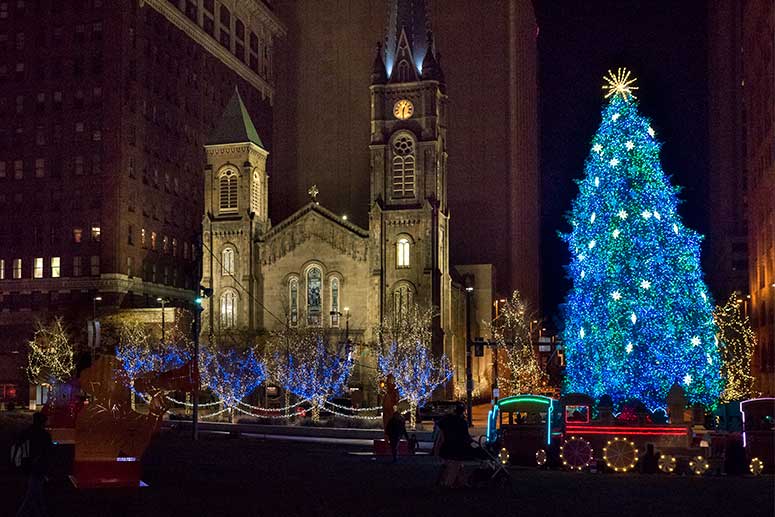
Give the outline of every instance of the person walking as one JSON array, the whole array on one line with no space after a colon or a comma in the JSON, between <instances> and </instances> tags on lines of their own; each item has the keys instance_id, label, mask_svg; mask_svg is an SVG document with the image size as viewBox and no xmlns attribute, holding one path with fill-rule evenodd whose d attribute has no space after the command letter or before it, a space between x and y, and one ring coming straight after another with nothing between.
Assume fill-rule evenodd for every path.
<instances>
[{"instance_id":1,"label":"person walking","mask_svg":"<svg viewBox=\"0 0 775 517\"><path fill-rule=\"evenodd\" d=\"M446 415L438 421L439 436L437 441L436 450L444 465L439 477L439 485L447 487L459 487L467 485L463 470L463 461L473 457L471 446L473 440L469 434L468 425L464 417L465 408L461 405L455 407L455 413Z\"/></svg>"},{"instance_id":2,"label":"person walking","mask_svg":"<svg viewBox=\"0 0 775 517\"><path fill-rule=\"evenodd\" d=\"M28 476L28 483L26 495L15 517L38 516L46 516L43 487L45 482L49 467L52 445L52 439L50 433L45 430L46 415L37 411L33 416L33 424L19 435L19 443L24 445L27 455L23 460L22 467Z\"/></svg>"},{"instance_id":3,"label":"person walking","mask_svg":"<svg viewBox=\"0 0 775 517\"><path fill-rule=\"evenodd\" d=\"M397 460L398 449L401 437L404 437L409 440L408 434L406 430L405 421L402 415L398 411L394 409L394 412L387 424L385 429L391 449L394 464Z\"/></svg>"}]
</instances>

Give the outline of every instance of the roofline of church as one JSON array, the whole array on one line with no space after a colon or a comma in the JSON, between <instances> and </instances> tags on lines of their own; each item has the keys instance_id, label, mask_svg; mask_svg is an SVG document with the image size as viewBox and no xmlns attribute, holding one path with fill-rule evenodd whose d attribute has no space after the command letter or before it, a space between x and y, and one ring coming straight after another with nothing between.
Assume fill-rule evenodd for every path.
<instances>
[{"instance_id":1,"label":"roofline of church","mask_svg":"<svg viewBox=\"0 0 775 517\"><path fill-rule=\"evenodd\" d=\"M253 147L257 150L266 155L268 155L269 151L254 142L250 141L241 141L239 142L226 143L216 144L204 144L203 146L206 152L210 150L216 150L220 148L237 147L235 146L249 145Z\"/></svg>"},{"instance_id":2,"label":"roofline of church","mask_svg":"<svg viewBox=\"0 0 775 517\"><path fill-rule=\"evenodd\" d=\"M335 223L354 233L360 237L365 238L369 238L369 231L353 223L344 220L328 209L322 206L317 202L310 202L270 229L264 236L264 240L268 240L276 234L280 232L294 222L296 222L309 212L315 211Z\"/></svg>"}]
</instances>

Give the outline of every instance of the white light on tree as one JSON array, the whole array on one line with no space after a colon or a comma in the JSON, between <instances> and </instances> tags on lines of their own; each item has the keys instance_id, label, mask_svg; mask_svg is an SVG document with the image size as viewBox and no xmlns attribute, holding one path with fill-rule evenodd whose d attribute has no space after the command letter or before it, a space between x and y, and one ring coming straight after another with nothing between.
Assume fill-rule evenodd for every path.
<instances>
[{"instance_id":1,"label":"white light on tree","mask_svg":"<svg viewBox=\"0 0 775 517\"><path fill-rule=\"evenodd\" d=\"M701 342L700 338L697 336L695 336L691 338L691 344L694 346L699 346Z\"/></svg>"},{"instance_id":2,"label":"white light on tree","mask_svg":"<svg viewBox=\"0 0 775 517\"><path fill-rule=\"evenodd\" d=\"M593 151L599 154L602 150L602 145L600 144L595 144L592 149L593 149Z\"/></svg>"},{"instance_id":3,"label":"white light on tree","mask_svg":"<svg viewBox=\"0 0 775 517\"><path fill-rule=\"evenodd\" d=\"M595 247L597 241L593 240L588 243L589 250Z\"/></svg>"},{"instance_id":4,"label":"white light on tree","mask_svg":"<svg viewBox=\"0 0 775 517\"><path fill-rule=\"evenodd\" d=\"M652 137L656 136L655 135L655 132L651 126L649 126L647 130L648 134Z\"/></svg>"},{"instance_id":5,"label":"white light on tree","mask_svg":"<svg viewBox=\"0 0 775 517\"><path fill-rule=\"evenodd\" d=\"M618 113L616 113L611 117L613 121L617 121L620 117L620 114Z\"/></svg>"},{"instance_id":6,"label":"white light on tree","mask_svg":"<svg viewBox=\"0 0 775 517\"><path fill-rule=\"evenodd\" d=\"M594 223L594 222L596 218L596 214L595 213L591 213L593 214L590 217L590 222L593 223Z\"/></svg>"},{"instance_id":7,"label":"white light on tree","mask_svg":"<svg viewBox=\"0 0 775 517\"><path fill-rule=\"evenodd\" d=\"M633 344L630 342L626 345L625 349L628 354L632 353L633 349Z\"/></svg>"},{"instance_id":8,"label":"white light on tree","mask_svg":"<svg viewBox=\"0 0 775 517\"><path fill-rule=\"evenodd\" d=\"M641 216L645 219L649 219L651 216L652 215L650 211L646 210L644 210L641 214Z\"/></svg>"},{"instance_id":9,"label":"white light on tree","mask_svg":"<svg viewBox=\"0 0 775 517\"><path fill-rule=\"evenodd\" d=\"M620 235L620 230L616 229L612 232L612 234L615 239Z\"/></svg>"},{"instance_id":10,"label":"white light on tree","mask_svg":"<svg viewBox=\"0 0 775 517\"><path fill-rule=\"evenodd\" d=\"M611 296L614 300L619 301L621 298L622 297L619 291L615 291L611 293Z\"/></svg>"},{"instance_id":11,"label":"white light on tree","mask_svg":"<svg viewBox=\"0 0 775 517\"><path fill-rule=\"evenodd\" d=\"M634 143L630 140L631 141L627 141L625 145L626 145L627 150L632 150L634 147Z\"/></svg>"},{"instance_id":12,"label":"white light on tree","mask_svg":"<svg viewBox=\"0 0 775 517\"><path fill-rule=\"evenodd\" d=\"M692 380L692 376L690 374L686 374L683 379L684 381L684 382L687 386L691 384Z\"/></svg>"},{"instance_id":13,"label":"white light on tree","mask_svg":"<svg viewBox=\"0 0 775 517\"><path fill-rule=\"evenodd\" d=\"M617 215L620 219L624 220L628 217L628 213L624 210L620 210Z\"/></svg>"},{"instance_id":14,"label":"white light on tree","mask_svg":"<svg viewBox=\"0 0 775 517\"><path fill-rule=\"evenodd\" d=\"M594 183L597 188L600 184L600 180L599 177L595 177Z\"/></svg>"},{"instance_id":15,"label":"white light on tree","mask_svg":"<svg viewBox=\"0 0 775 517\"><path fill-rule=\"evenodd\" d=\"M640 287L645 290L646 290L650 289L651 285L651 282L647 280L642 280L640 284Z\"/></svg>"},{"instance_id":16,"label":"white light on tree","mask_svg":"<svg viewBox=\"0 0 775 517\"><path fill-rule=\"evenodd\" d=\"M615 158L614 158L609 161L609 163L610 165L615 167L616 166L619 164L619 160Z\"/></svg>"},{"instance_id":17,"label":"white light on tree","mask_svg":"<svg viewBox=\"0 0 775 517\"><path fill-rule=\"evenodd\" d=\"M630 318L633 324L635 324L637 320L637 317L635 313L633 312L632 311Z\"/></svg>"}]
</instances>

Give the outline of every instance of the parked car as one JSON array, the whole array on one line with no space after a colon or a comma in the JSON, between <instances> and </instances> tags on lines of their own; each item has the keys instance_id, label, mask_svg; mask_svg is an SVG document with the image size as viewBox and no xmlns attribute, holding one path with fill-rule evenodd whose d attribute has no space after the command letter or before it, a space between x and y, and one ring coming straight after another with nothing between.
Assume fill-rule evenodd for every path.
<instances>
[{"instance_id":1,"label":"parked car","mask_svg":"<svg viewBox=\"0 0 775 517\"><path fill-rule=\"evenodd\" d=\"M450 401L430 401L418 409L417 414L417 419L419 422L431 420L435 421L446 415L454 413L457 406L463 406L463 403L454 400Z\"/></svg>"}]
</instances>

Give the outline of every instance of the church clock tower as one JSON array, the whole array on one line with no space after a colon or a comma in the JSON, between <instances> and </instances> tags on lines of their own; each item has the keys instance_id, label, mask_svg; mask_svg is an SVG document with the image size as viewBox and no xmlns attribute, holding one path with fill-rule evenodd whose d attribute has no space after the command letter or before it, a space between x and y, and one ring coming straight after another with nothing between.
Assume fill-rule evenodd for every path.
<instances>
[{"instance_id":1,"label":"church clock tower","mask_svg":"<svg viewBox=\"0 0 775 517\"><path fill-rule=\"evenodd\" d=\"M446 164L447 99L443 75L435 49L424 0L389 0L388 29L384 48L378 43L371 78L371 121L370 166L371 170L370 249L374 310L373 319L378 321L412 303L434 306L439 314L433 321L433 350L438 354L444 352L444 335L450 321L450 280L448 260L448 223Z\"/></svg>"}]
</instances>

